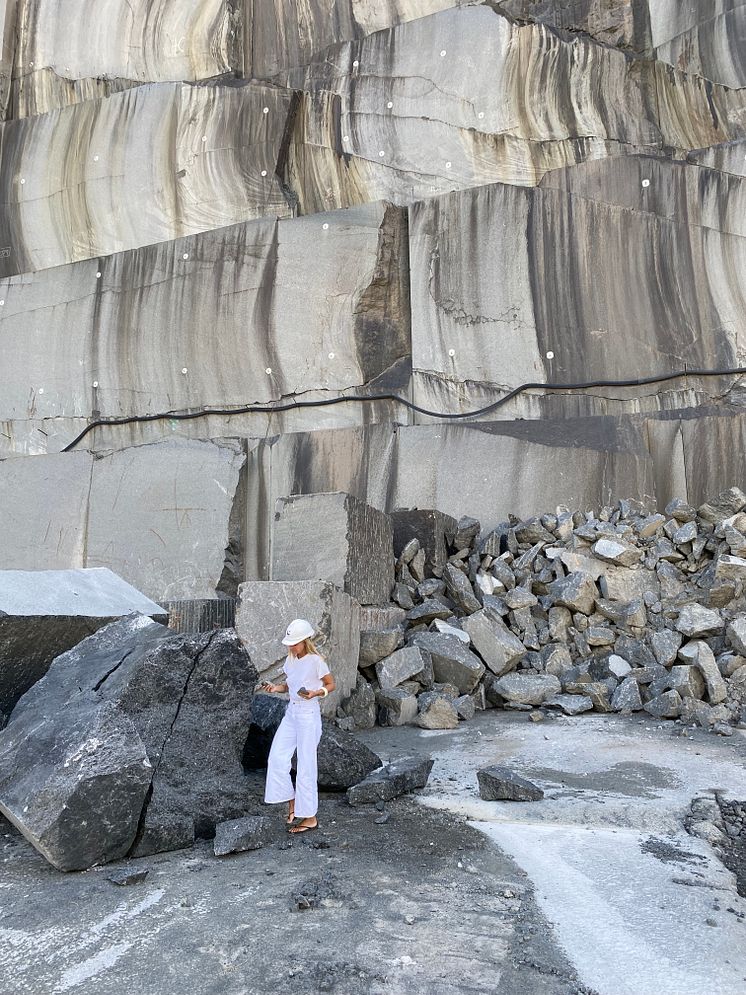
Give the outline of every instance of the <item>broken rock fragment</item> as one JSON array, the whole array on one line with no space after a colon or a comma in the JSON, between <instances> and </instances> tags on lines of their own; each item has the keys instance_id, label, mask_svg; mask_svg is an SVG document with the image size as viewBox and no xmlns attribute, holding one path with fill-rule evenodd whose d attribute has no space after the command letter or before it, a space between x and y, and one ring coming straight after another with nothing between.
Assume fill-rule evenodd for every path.
<instances>
[{"instance_id":1,"label":"broken rock fragment","mask_svg":"<svg viewBox=\"0 0 746 995\"><path fill-rule=\"evenodd\" d=\"M350 805L365 804L373 804L380 801L387 801L425 786L433 766L434 761L428 757L404 757L380 768L372 773L364 780L348 790L346 796Z\"/></svg>"},{"instance_id":2,"label":"broken rock fragment","mask_svg":"<svg viewBox=\"0 0 746 995\"><path fill-rule=\"evenodd\" d=\"M223 822L216 826L213 848L215 855L219 856L258 849L271 842L274 837L274 827L270 818L263 816L250 816L242 818Z\"/></svg>"},{"instance_id":3,"label":"broken rock fragment","mask_svg":"<svg viewBox=\"0 0 746 995\"><path fill-rule=\"evenodd\" d=\"M507 768L495 765L481 769L477 773L480 797L485 800L535 801L540 800L545 796L543 790L528 780L516 774Z\"/></svg>"}]
</instances>

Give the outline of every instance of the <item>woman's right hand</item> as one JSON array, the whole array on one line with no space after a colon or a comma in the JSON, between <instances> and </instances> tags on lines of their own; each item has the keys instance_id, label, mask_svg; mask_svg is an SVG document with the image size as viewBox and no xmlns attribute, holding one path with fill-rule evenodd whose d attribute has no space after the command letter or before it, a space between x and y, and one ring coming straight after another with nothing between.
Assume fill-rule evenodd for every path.
<instances>
[{"instance_id":1,"label":"woman's right hand","mask_svg":"<svg viewBox=\"0 0 746 995\"><path fill-rule=\"evenodd\" d=\"M263 681L260 686L262 690L268 693L277 693L277 686L268 682Z\"/></svg>"}]
</instances>

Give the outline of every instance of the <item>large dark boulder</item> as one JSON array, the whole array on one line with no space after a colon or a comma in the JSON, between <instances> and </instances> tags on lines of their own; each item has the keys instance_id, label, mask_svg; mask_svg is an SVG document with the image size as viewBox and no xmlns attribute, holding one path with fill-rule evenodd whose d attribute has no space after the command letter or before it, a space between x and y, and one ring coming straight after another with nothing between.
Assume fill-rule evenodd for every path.
<instances>
[{"instance_id":1,"label":"large dark boulder","mask_svg":"<svg viewBox=\"0 0 746 995\"><path fill-rule=\"evenodd\" d=\"M0 736L0 810L56 868L73 871L132 854L182 846L198 835L209 835L217 823L249 812L239 804L244 782L241 760L256 672L232 629L190 636L176 635L144 616L133 616L104 627L55 660L46 675L21 698Z\"/></svg>"},{"instance_id":2,"label":"large dark boulder","mask_svg":"<svg viewBox=\"0 0 746 995\"><path fill-rule=\"evenodd\" d=\"M332 791L345 790L363 780L374 770L382 766L382 762L376 754L353 736L322 719L322 734L318 749L318 784L321 789ZM271 694L257 693L252 703L250 728L243 754L244 766L250 770L266 768L269 751L275 733L285 713L288 703L286 699Z\"/></svg>"}]
</instances>

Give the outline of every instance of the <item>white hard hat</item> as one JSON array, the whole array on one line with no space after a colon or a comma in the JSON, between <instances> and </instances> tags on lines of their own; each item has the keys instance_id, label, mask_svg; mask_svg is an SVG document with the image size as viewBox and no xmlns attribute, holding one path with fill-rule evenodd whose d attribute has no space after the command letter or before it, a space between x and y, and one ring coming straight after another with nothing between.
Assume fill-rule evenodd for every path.
<instances>
[{"instance_id":1,"label":"white hard hat","mask_svg":"<svg viewBox=\"0 0 746 995\"><path fill-rule=\"evenodd\" d=\"M282 644L290 646L300 643L314 635L314 628L307 620L301 619L296 619L291 622L287 628L285 636L282 640Z\"/></svg>"}]
</instances>

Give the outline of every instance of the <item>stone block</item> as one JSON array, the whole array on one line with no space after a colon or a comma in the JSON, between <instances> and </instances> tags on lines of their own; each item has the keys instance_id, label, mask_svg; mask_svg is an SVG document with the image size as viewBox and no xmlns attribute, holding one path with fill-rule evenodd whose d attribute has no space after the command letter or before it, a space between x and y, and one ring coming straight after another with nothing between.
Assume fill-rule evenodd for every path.
<instances>
[{"instance_id":1,"label":"stone block","mask_svg":"<svg viewBox=\"0 0 746 995\"><path fill-rule=\"evenodd\" d=\"M464 629L470 637L474 648L491 671L499 677L513 668L517 660L525 654L526 650L521 641L509 630L498 616L488 609L481 609L463 620L462 624Z\"/></svg>"},{"instance_id":2,"label":"stone block","mask_svg":"<svg viewBox=\"0 0 746 995\"><path fill-rule=\"evenodd\" d=\"M690 638L698 638L716 633L722 630L724 626L724 622L719 612L695 603L685 605L681 610L675 628L684 635Z\"/></svg>"},{"instance_id":3,"label":"stone block","mask_svg":"<svg viewBox=\"0 0 746 995\"><path fill-rule=\"evenodd\" d=\"M549 643L541 649L541 655L544 665L544 669L547 674L551 674L558 677L567 671L572 667L572 658L569 649L564 643L558 642Z\"/></svg>"},{"instance_id":4,"label":"stone block","mask_svg":"<svg viewBox=\"0 0 746 995\"><path fill-rule=\"evenodd\" d=\"M535 801L540 800L544 797L544 792L536 785L505 767L495 765L478 770L477 774L480 797L485 800Z\"/></svg>"},{"instance_id":5,"label":"stone block","mask_svg":"<svg viewBox=\"0 0 746 995\"><path fill-rule=\"evenodd\" d=\"M360 667L368 667L373 666L391 654L402 645L404 636L402 627L394 629L370 630L360 630L360 649L358 662Z\"/></svg>"},{"instance_id":6,"label":"stone block","mask_svg":"<svg viewBox=\"0 0 746 995\"><path fill-rule=\"evenodd\" d=\"M425 650L430 654L435 681L453 683L461 694L467 694L474 690L485 671L485 667L479 659L458 636L445 633L428 632L419 634L414 637L413 644Z\"/></svg>"},{"instance_id":7,"label":"stone block","mask_svg":"<svg viewBox=\"0 0 746 995\"><path fill-rule=\"evenodd\" d=\"M333 584L321 581L249 581L240 586L238 594L239 601L236 611L236 631L249 652L260 675L268 680L278 676L288 652L281 642L289 622L295 618L306 618L319 636L318 647L336 681L337 689L319 702L324 716L331 716L356 685L360 640L360 608L356 601Z\"/></svg>"},{"instance_id":8,"label":"stone block","mask_svg":"<svg viewBox=\"0 0 746 995\"><path fill-rule=\"evenodd\" d=\"M418 711L417 696L401 688L385 688L376 693L376 700L378 708L378 721L381 726L397 726L409 724L415 721Z\"/></svg>"},{"instance_id":9,"label":"stone block","mask_svg":"<svg viewBox=\"0 0 746 995\"><path fill-rule=\"evenodd\" d=\"M588 616L592 613L598 592L592 577L586 573L578 571L569 574L565 577L548 584L548 592L554 600L555 604L569 609L574 612L580 612Z\"/></svg>"},{"instance_id":10,"label":"stone block","mask_svg":"<svg viewBox=\"0 0 746 995\"><path fill-rule=\"evenodd\" d=\"M352 729L366 729L375 727L377 713L375 693L372 686L358 673L356 686L351 693L349 697L342 702L338 709L338 713L341 712L343 717L352 719Z\"/></svg>"},{"instance_id":11,"label":"stone block","mask_svg":"<svg viewBox=\"0 0 746 995\"><path fill-rule=\"evenodd\" d=\"M464 694L454 700L454 705L461 720L468 721L474 717L477 708L477 704L473 695L468 694Z\"/></svg>"},{"instance_id":12,"label":"stone block","mask_svg":"<svg viewBox=\"0 0 746 995\"><path fill-rule=\"evenodd\" d=\"M393 532L388 515L344 492L333 492L291 496L278 499L273 530L271 579L276 581L321 580L332 582L362 604L378 604L388 602L394 583Z\"/></svg>"},{"instance_id":13,"label":"stone block","mask_svg":"<svg viewBox=\"0 0 746 995\"><path fill-rule=\"evenodd\" d=\"M629 567L639 562L642 557L642 550L635 546L612 539L601 538L592 547L594 555L601 559L614 564Z\"/></svg>"},{"instance_id":14,"label":"stone block","mask_svg":"<svg viewBox=\"0 0 746 995\"><path fill-rule=\"evenodd\" d=\"M733 555L721 554L718 558L715 565L715 576L717 580L727 580L742 581L746 580L746 559Z\"/></svg>"},{"instance_id":15,"label":"stone block","mask_svg":"<svg viewBox=\"0 0 746 995\"><path fill-rule=\"evenodd\" d=\"M682 642L683 641L681 633L667 629L664 629L659 631L650 633L649 638L651 647L657 661L661 666L669 667L675 660Z\"/></svg>"},{"instance_id":16,"label":"stone block","mask_svg":"<svg viewBox=\"0 0 746 995\"><path fill-rule=\"evenodd\" d=\"M746 656L746 615L741 615L732 620L728 625L726 629L726 635L729 643L738 654L742 656Z\"/></svg>"},{"instance_id":17,"label":"stone block","mask_svg":"<svg viewBox=\"0 0 746 995\"><path fill-rule=\"evenodd\" d=\"M434 763L429 757L403 757L384 766L375 771L364 780L348 790L346 796L350 805L367 804L389 801L403 794L425 787Z\"/></svg>"},{"instance_id":18,"label":"stone block","mask_svg":"<svg viewBox=\"0 0 746 995\"><path fill-rule=\"evenodd\" d=\"M688 698L702 699L705 689L705 681L700 669L690 665L671 666L669 673L669 685L671 690L676 690L682 698Z\"/></svg>"},{"instance_id":19,"label":"stone block","mask_svg":"<svg viewBox=\"0 0 746 995\"><path fill-rule=\"evenodd\" d=\"M390 514L393 530L393 538L394 556L399 557L406 544L414 538L418 540L420 547L425 553L425 569L428 574L441 573L448 559L448 549L457 531L457 520L437 510L421 509L396 509Z\"/></svg>"},{"instance_id":20,"label":"stone block","mask_svg":"<svg viewBox=\"0 0 746 995\"><path fill-rule=\"evenodd\" d=\"M640 692L640 686L634 678L629 677L621 681L611 697L611 707L613 711L638 711L642 709L643 704Z\"/></svg>"},{"instance_id":21,"label":"stone block","mask_svg":"<svg viewBox=\"0 0 746 995\"><path fill-rule=\"evenodd\" d=\"M12 570L0 571L0 711L8 714L21 696L46 673L53 660L111 621L133 613L138 613L165 624L167 616L163 609L108 569L95 569L21 571Z\"/></svg>"},{"instance_id":22,"label":"stone block","mask_svg":"<svg viewBox=\"0 0 746 995\"><path fill-rule=\"evenodd\" d=\"M593 704L589 697L578 694L557 694L546 699L543 703L544 707L561 710L564 714L572 716L593 710Z\"/></svg>"},{"instance_id":23,"label":"stone block","mask_svg":"<svg viewBox=\"0 0 746 995\"><path fill-rule=\"evenodd\" d=\"M681 696L677 690L669 690L656 697L650 699L644 706L644 710L653 716L659 718L678 718L681 709L682 701Z\"/></svg>"},{"instance_id":24,"label":"stone block","mask_svg":"<svg viewBox=\"0 0 746 995\"><path fill-rule=\"evenodd\" d=\"M701 673L706 683L708 700L711 705L718 705L727 698L727 685L718 668L713 652L706 642L700 640L696 640L686 644L679 652L679 656L684 662L697 668Z\"/></svg>"},{"instance_id":25,"label":"stone block","mask_svg":"<svg viewBox=\"0 0 746 995\"><path fill-rule=\"evenodd\" d=\"M258 849L272 842L276 834L272 820L264 816L250 816L221 823L216 826L213 850L215 855L219 856Z\"/></svg>"}]
</instances>

